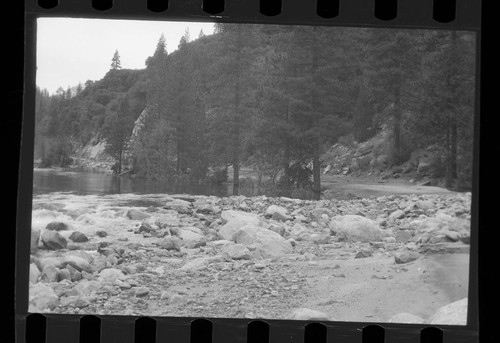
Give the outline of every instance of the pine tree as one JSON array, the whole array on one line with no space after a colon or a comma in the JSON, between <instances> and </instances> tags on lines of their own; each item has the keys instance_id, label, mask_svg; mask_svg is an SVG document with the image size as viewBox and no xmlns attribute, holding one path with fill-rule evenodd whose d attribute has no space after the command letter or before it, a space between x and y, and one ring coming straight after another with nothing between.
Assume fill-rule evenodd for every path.
<instances>
[{"instance_id":1,"label":"pine tree","mask_svg":"<svg viewBox=\"0 0 500 343\"><path fill-rule=\"evenodd\" d=\"M120 56L118 50L115 50L115 52L112 58L111 69L112 70L117 70L121 69L121 65Z\"/></svg>"}]
</instances>

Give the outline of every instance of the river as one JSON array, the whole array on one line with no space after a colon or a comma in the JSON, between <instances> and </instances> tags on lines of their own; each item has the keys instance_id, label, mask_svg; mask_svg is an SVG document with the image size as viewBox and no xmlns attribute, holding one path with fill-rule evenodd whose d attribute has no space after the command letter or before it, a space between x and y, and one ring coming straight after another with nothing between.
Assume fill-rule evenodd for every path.
<instances>
[{"instance_id":1,"label":"river","mask_svg":"<svg viewBox=\"0 0 500 343\"><path fill-rule=\"evenodd\" d=\"M157 182L148 182L143 179L132 178L127 176L118 176L108 172L82 172L53 169L44 169L34 168L33 195L37 195L55 192L69 192L82 195L97 194L97 195L135 193L136 194L151 194L155 193L176 194L206 195L225 196L232 195L232 183L214 184L189 184L185 183L169 184Z\"/></svg>"}]
</instances>

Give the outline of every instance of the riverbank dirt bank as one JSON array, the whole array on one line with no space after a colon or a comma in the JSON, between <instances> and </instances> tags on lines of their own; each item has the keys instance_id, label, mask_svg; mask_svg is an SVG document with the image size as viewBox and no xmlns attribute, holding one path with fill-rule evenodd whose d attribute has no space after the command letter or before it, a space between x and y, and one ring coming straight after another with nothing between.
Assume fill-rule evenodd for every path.
<instances>
[{"instance_id":1,"label":"riverbank dirt bank","mask_svg":"<svg viewBox=\"0 0 500 343\"><path fill-rule=\"evenodd\" d=\"M220 317L388 322L386 321L465 324L466 302L457 302L467 297L468 281L470 224L470 193L443 192L439 194L390 195L364 199L315 201L281 198L232 196L224 198L186 195L133 195L79 196L66 193L53 193L37 196L33 201L32 250L30 272L30 312L166 316ZM452 306L454 313L447 312L445 306Z\"/></svg>"}]
</instances>

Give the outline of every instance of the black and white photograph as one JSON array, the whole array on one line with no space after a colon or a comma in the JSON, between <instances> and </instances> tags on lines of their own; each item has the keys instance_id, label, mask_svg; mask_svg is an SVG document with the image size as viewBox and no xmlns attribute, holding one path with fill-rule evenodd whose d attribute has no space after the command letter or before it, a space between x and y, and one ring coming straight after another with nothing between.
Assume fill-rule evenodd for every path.
<instances>
[{"instance_id":1,"label":"black and white photograph","mask_svg":"<svg viewBox=\"0 0 500 343\"><path fill-rule=\"evenodd\" d=\"M451 325L467 325L469 283L474 131L476 106L476 35L475 31L388 28L69 18L37 18L36 31L36 85L29 281L29 313L57 314L268 319Z\"/></svg>"}]
</instances>

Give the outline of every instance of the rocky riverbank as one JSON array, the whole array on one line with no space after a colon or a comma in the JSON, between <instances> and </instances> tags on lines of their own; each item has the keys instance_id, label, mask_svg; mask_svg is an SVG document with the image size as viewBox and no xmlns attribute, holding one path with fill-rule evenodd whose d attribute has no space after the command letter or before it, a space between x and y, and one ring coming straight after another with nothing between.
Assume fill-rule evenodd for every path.
<instances>
[{"instance_id":1,"label":"rocky riverbank","mask_svg":"<svg viewBox=\"0 0 500 343\"><path fill-rule=\"evenodd\" d=\"M206 196L174 195L133 195L79 196L66 193L52 193L34 197L30 275L30 312L166 316L189 316L319 320L448 323L463 324L465 320L467 289L471 193L430 194L387 196L368 199L308 201L299 199L237 196L222 198Z\"/></svg>"}]
</instances>

